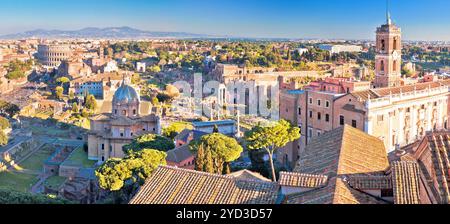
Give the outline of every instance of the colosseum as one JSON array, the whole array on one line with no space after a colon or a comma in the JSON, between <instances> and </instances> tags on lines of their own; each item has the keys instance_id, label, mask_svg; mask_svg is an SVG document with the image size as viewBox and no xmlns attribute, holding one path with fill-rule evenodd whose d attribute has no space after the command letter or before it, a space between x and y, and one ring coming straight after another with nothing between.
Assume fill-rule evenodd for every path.
<instances>
[{"instance_id":1,"label":"colosseum","mask_svg":"<svg viewBox=\"0 0 450 224\"><path fill-rule=\"evenodd\" d=\"M41 64L48 67L57 67L60 65L62 61L67 60L71 57L72 53L72 51L69 45L44 44L42 44L38 46L38 59Z\"/></svg>"}]
</instances>

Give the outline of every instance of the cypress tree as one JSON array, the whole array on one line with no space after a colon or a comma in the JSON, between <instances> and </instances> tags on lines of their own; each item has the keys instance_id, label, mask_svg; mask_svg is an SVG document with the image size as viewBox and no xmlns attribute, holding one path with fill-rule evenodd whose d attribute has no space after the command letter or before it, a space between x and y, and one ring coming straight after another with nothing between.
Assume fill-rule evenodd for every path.
<instances>
[{"instance_id":1,"label":"cypress tree","mask_svg":"<svg viewBox=\"0 0 450 224\"><path fill-rule=\"evenodd\" d=\"M205 156L203 144L201 144L198 149L197 153L197 157L195 163L196 161L196 170L199 171L203 171L204 169L204 167L205 163L204 165Z\"/></svg>"},{"instance_id":2,"label":"cypress tree","mask_svg":"<svg viewBox=\"0 0 450 224\"><path fill-rule=\"evenodd\" d=\"M214 164L213 157L212 159L212 154L211 150L207 149L206 152L206 159L205 163L204 172L211 173L215 173Z\"/></svg>"}]
</instances>

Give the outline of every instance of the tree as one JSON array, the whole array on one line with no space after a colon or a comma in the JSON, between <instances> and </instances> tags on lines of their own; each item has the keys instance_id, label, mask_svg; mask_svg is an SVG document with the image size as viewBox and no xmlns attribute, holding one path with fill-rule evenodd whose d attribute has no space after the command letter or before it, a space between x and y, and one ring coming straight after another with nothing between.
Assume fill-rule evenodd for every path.
<instances>
[{"instance_id":1,"label":"tree","mask_svg":"<svg viewBox=\"0 0 450 224\"><path fill-rule=\"evenodd\" d=\"M144 183L146 178L148 178L159 165L166 165L166 153L152 149L145 149L139 152L135 152L128 154L124 159L109 159L95 171L96 176L98 177L99 185L102 189L113 191L119 191L126 187L134 189Z\"/></svg>"},{"instance_id":2,"label":"tree","mask_svg":"<svg viewBox=\"0 0 450 224\"><path fill-rule=\"evenodd\" d=\"M202 144L201 143L198 147L196 160L195 161L195 169L198 170L204 170L205 162L205 152L204 148Z\"/></svg>"},{"instance_id":3,"label":"tree","mask_svg":"<svg viewBox=\"0 0 450 224\"><path fill-rule=\"evenodd\" d=\"M300 129L296 127L292 127L290 123L285 120L281 120L270 126L263 127L259 125L255 127L251 130L245 133L245 139L247 142L247 147L251 150L257 150L264 149L269 156L270 163L272 172L272 177L274 182L276 182L276 177L274 164L273 159L273 155L279 148L283 147L290 142L294 141L300 138Z\"/></svg>"},{"instance_id":4,"label":"tree","mask_svg":"<svg viewBox=\"0 0 450 224\"><path fill-rule=\"evenodd\" d=\"M66 83L70 82L70 79L66 77L60 77L56 79L56 82L60 84L61 85L65 84Z\"/></svg>"},{"instance_id":5,"label":"tree","mask_svg":"<svg viewBox=\"0 0 450 224\"><path fill-rule=\"evenodd\" d=\"M10 117L14 117L20 110L20 109L17 105L9 103L9 102L4 101L0 100L0 114L5 115Z\"/></svg>"},{"instance_id":6,"label":"tree","mask_svg":"<svg viewBox=\"0 0 450 224\"><path fill-rule=\"evenodd\" d=\"M69 204L73 203L69 201L61 198L56 198L41 194L34 194L21 192L11 189L0 189L0 204L41 204L39 205L46 204Z\"/></svg>"},{"instance_id":7,"label":"tree","mask_svg":"<svg viewBox=\"0 0 450 224\"><path fill-rule=\"evenodd\" d=\"M3 130L11 127L9 120L5 118L0 116L0 129Z\"/></svg>"},{"instance_id":8,"label":"tree","mask_svg":"<svg viewBox=\"0 0 450 224\"><path fill-rule=\"evenodd\" d=\"M168 151L175 148L175 145L173 141L165 137L159 135L153 134L147 134L139 137L135 139L129 144L124 146L124 150L126 153L137 152L148 148L163 151Z\"/></svg>"},{"instance_id":9,"label":"tree","mask_svg":"<svg viewBox=\"0 0 450 224\"><path fill-rule=\"evenodd\" d=\"M85 109L87 108L83 108L81 112L81 116L85 118L88 118L89 116L89 112Z\"/></svg>"},{"instance_id":10,"label":"tree","mask_svg":"<svg viewBox=\"0 0 450 224\"><path fill-rule=\"evenodd\" d=\"M78 113L79 112L79 108L77 103L75 101L72 106L72 112L74 113Z\"/></svg>"},{"instance_id":11,"label":"tree","mask_svg":"<svg viewBox=\"0 0 450 224\"><path fill-rule=\"evenodd\" d=\"M157 97L152 97L151 102L153 106L160 104L159 103L159 101Z\"/></svg>"},{"instance_id":12,"label":"tree","mask_svg":"<svg viewBox=\"0 0 450 224\"><path fill-rule=\"evenodd\" d=\"M203 170L200 170L209 173L217 173L217 170L214 169L214 163L212 154L211 150L207 150L206 152L205 163Z\"/></svg>"},{"instance_id":13,"label":"tree","mask_svg":"<svg viewBox=\"0 0 450 224\"><path fill-rule=\"evenodd\" d=\"M133 75L131 79L131 83L134 85L139 84L141 81L140 75L137 73L133 74Z\"/></svg>"},{"instance_id":14,"label":"tree","mask_svg":"<svg viewBox=\"0 0 450 224\"><path fill-rule=\"evenodd\" d=\"M70 91L69 94L69 99L72 100L75 98L74 92L72 91Z\"/></svg>"},{"instance_id":15,"label":"tree","mask_svg":"<svg viewBox=\"0 0 450 224\"><path fill-rule=\"evenodd\" d=\"M63 93L64 89L60 86L57 86L55 89L55 95L57 99L62 99L63 97Z\"/></svg>"},{"instance_id":16,"label":"tree","mask_svg":"<svg viewBox=\"0 0 450 224\"><path fill-rule=\"evenodd\" d=\"M217 125L214 125L213 132L214 133L219 133L219 129Z\"/></svg>"},{"instance_id":17,"label":"tree","mask_svg":"<svg viewBox=\"0 0 450 224\"><path fill-rule=\"evenodd\" d=\"M214 133L207 135L203 136L200 140L192 142L190 146L192 151L196 153L198 158L198 152L199 148L203 148L204 151L205 167L202 171L219 174L222 174L224 170L223 169L224 163L228 163L234 161L239 158L244 149L240 146L236 139L229 137L219 133ZM211 161L209 161L209 154L211 154ZM211 166L213 167L211 170Z\"/></svg>"},{"instance_id":18,"label":"tree","mask_svg":"<svg viewBox=\"0 0 450 224\"><path fill-rule=\"evenodd\" d=\"M0 146L4 146L8 144L8 138L6 134L5 134L3 130L0 130Z\"/></svg>"},{"instance_id":19,"label":"tree","mask_svg":"<svg viewBox=\"0 0 450 224\"><path fill-rule=\"evenodd\" d=\"M97 107L97 102L95 98L92 94L89 94L86 98L85 103L85 107L92 111L95 111Z\"/></svg>"}]
</instances>

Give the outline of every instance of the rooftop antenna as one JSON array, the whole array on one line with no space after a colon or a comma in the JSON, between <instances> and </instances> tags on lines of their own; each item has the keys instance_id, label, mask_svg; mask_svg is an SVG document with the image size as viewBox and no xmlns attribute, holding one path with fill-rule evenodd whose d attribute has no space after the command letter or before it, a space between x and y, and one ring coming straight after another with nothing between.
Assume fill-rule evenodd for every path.
<instances>
[{"instance_id":1,"label":"rooftop antenna","mask_svg":"<svg viewBox=\"0 0 450 224\"><path fill-rule=\"evenodd\" d=\"M387 25L391 25L392 23L392 22L389 10L389 0L386 0L386 19Z\"/></svg>"}]
</instances>

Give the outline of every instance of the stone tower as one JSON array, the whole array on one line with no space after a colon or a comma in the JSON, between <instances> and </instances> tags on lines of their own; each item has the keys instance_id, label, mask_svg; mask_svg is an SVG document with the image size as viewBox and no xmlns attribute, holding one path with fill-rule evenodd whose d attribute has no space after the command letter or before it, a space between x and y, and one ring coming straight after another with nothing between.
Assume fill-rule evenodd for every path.
<instances>
[{"instance_id":1,"label":"stone tower","mask_svg":"<svg viewBox=\"0 0 450 224\"><path fill-rule=\"evenodd\" d=\"M375 74L374 87L377 88L401 86L401 52L402 48L401 37L401 29L394 24L392 22L389 11L387 9L386 16L386 24L382 25L383 26L377 28L376 35L376 53Z\"/></svg>"}]
</instances>

